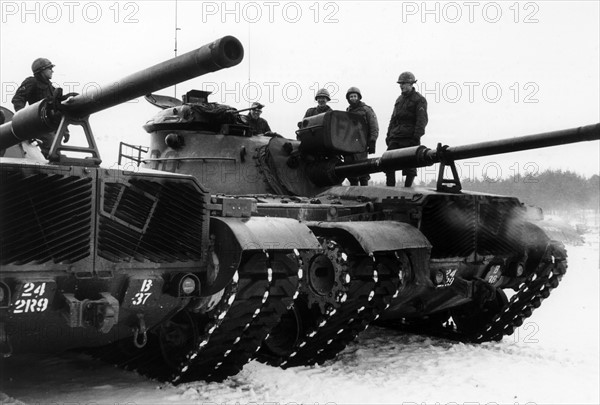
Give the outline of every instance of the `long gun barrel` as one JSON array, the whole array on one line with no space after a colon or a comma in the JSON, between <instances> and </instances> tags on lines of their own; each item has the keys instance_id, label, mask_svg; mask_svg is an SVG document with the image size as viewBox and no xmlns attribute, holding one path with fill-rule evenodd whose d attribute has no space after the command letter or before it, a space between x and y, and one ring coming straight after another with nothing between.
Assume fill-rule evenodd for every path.
<instances>
[{"instance_id":1,"label":"long gun barrel","mask_svg":"<svg viewBox=\"0 0 600 405\"><path fill-rule=\"evenodd\" d=\"M29 140L48 132L56 130L60 121L57 117L67 116L73 119L82 119L92 114L187 80L239 64L243 58L244 52L243 47L239 40L231 36L227 36L187 53L163 62L125 77L110 85L100 87L86 94L77 95L68 99L57 106L44 99L17 112L11 121L0 126L0 150L19 143L24 140Z\"/></svg>"},{"instance_id":2,"label":"long gun barrel","mask_svg":"<svg viewBox=\"0 0 600 405\"><path fill-rule=\"evenodd\" d=\"M424 146L417 146L383 152L382 157L367 159L363 161L337 165L334 170L336 176L340 178L355 177L364 174L430 166L436 163L444 163L471 158L546 147L585 141L591 141L600 139L600 123L580 127L506 139L451 147L439 145L437 149L431 149Z\"/></svg>"}]
</instances>

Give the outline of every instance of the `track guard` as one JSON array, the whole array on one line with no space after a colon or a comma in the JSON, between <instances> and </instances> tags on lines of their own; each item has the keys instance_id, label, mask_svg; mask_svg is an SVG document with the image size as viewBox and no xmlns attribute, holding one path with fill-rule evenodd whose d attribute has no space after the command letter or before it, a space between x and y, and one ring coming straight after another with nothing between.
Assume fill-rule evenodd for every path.
<instances>
[{"instance_id":1,"label":"track guard","mask_svg":"<svg viewBox=\"0 0 600 405\"><path fill-rule=\"evenodd\" d=\"M380 221L376 222L370 221L356 222L327 222L311 223L309 226L320 234L326 234L338 230L342 230L347 232L358 242L365 253L370 254L378 252L423 248L430 249L431 245L427 238L416 228L408 224L392 221Z\"/></svg>"},{"instance_id":2,"label":"track guard","mask_svg":"<svg viewBox=\"0 0 600 405\"><path fill-rule=\"evenodd\" d=\"M212 217L210 224L211 238L214 234L214 251L218 257L219 267L216 278L211 282L202 283L201 296L208 296L216 293L224 288L229 282L238 268L245 252L268 251L319 250L321 246L316 237L308 227L294 219L284 218L259 217L245 218Z\"/></svg>"}]
</instances>

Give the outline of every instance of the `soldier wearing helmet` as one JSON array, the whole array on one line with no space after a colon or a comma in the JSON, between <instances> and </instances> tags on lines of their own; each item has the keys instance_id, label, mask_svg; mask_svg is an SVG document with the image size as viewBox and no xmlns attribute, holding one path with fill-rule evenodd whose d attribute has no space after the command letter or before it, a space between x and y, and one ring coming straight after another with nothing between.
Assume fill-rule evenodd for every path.
<instances>
[{"instance_id":1,"label":"soldier wearing helmet","mask_svg":"<svg viewBox=\"0 0 600 405\"><path fill-rule=\"evenodd\" d=\"M32 64L32 69L33 75L25 79L17 90L11 101L16 112L17 111L24 108L27 103L32 104L52 95L55 89L50 80L52 79L54 65L47 58L37 58Z\"/></svg>"},{"instance_id":2,"label":"soldier wearing helmet","mask_svg":"<svg viewBox=\"0 0 600 405\"><path fill-rule=\"evenodd\" d=\"M51 82L54 65L51 61L46 58L38 58L33 61L31 68L34 75L25 79L17 90L11 101L16 112L23 109L27 103L31 105L54 94L55 88ZM43 154L47 157L52 141L54 137L54 133L49 133L39 139L42 141L40 147Z\"/></svg>"},{"instance_id":3,"label":"soldier wearing helmet","mask_svg":"<svg viewBox=\"0 0 600 405\"><path fill-rule=\"evenodd\" d=\"M319 89L315 96L315 100L317 101L317 106L309 108L306 112L304 118L310 117L316 115L327 112L333 110L326 103L331 100L330 95L327 89L323 88Z\"/></svg>"},{"instance_id":4,"label":"soldier wearing helmet","mask_svg":"<svg viewBox=\"0 0 600 405\"><path fill-rule=\"evenodd\" d=\"M251 106L251 110L245 118L246 123L250 128L251 135L265 134L271 132L271 130L268 123L265 119L260 117L262 113L262 108L265 106L260 103L254 101Z\"/></svg>"},{"instance_id":5,"label":"soldier wearing helmet","mask_svg":"<svg viewBox=\"0 0 600 405\"><path fill-rule=\"evenodd\" d=\"M371 107L362 102L362 95L360 91L357 87L350 87L346 94L346 98L350 104L345 111L361 115L365 120L367 131L367 149L363 152L344 156L344 162L350 162L366 159L369 153L375 153L376 142L379 132L379 128L377 118L375 113ZM369 175L365 175L358 178L349 178L350 185L359 185L364 186L368 185Z\"/></svg>"},{"instance_id":6,"label":"soldier wearing helmet","mask_svg":"<svg viewBox=\"0 0 600 405\"><path fill-rule=\"evenodd\" d=\"M426 99L419 93L415 89L413 85L417 81L413 73L409 72L404 72L400 74L397 82L400 86L401 94L396 100L386 136L386 142L389 151L390 150L420 145L420 138L424 135L426 126L428 122L427 105ZM416 167L402 170L402 173L405 177L405 187L411 187L414 179L417 174ZM395 171L386 172L386 185L394 187L396 183Z\"/></svg>"}]
</instances>

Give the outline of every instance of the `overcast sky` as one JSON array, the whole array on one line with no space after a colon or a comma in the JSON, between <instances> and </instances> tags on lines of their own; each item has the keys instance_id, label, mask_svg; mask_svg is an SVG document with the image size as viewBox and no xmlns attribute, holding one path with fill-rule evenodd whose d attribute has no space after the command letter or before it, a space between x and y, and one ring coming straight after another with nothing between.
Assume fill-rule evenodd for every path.
<instances>
[{"instance_id":1,"label":"overcast sky","mask_svg":"<svg viewBox=\"0 0 600 405\"><path fill-rule=\"evenodd\" d=\"M330 106L341 111L346 108L345 92L351 85L360 87L364 101L375 109L380 125L377 155L385 150L385 135L395 100L400 92L395 80L402 71L411 70L418 78L417 89L428 99L430 120L422 143L432 148L439 142L456 145L579 126L600 122L599 1L501 1L429 2L414 1L308 1L206 2L181 1L1 1L0 52L1 105L13 109L10 100L21 81L30 74L31 61L43 55L56 64L53 81L67 91L83 92L91 86L110 84L125 76L174 56L177 7L177 47L179 55L230 34L240 39L245 49L245 57L240 65L177 85L177 98L191 88L213 90L211 100L244 109L257 100L266 105L263 114L274 131L291 138L305 110L314 105L314 94L319 87L327 86L334 96ZM459 165L463 176L486 174L491 177L561 168L589 176L599 173L599 142L588 143L493 157ZM141 126L158 110L141 99L92 116L91 124L99 142L104 163L110 166L115 161L119 139L147 145L148 139ZM176 89L170 88L158 93L174 96Z\"/></svg>"}]
</instances>

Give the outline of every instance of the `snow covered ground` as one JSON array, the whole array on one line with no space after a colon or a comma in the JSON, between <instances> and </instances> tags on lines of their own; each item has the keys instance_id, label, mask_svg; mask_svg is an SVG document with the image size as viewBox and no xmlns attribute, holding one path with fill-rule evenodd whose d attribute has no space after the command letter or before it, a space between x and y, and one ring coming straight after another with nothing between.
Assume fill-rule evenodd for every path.
<instances>
[{"instance_id":1,"label":"snow covered ground","mask_svg":"<svg viewBox=\"0 0 600 405\"><path fill-rule=\"evenodd\" d=\"M54 357L34 356L6 359L0 366L0 404L155 404L289 403L418 404L426 403L455 404L567 404L600 404L599 383L599 238L596 230L595 234L587 234L584 246L567 246L569 255L569 270L560 286L513 336L505 337L502 342L479 345L468 345L373 327L365 332L336 359L321 366L282 370L254 362L249 363L240 374L221 383L196 382L177 386L158 383L78 354L66 354Z\"/></svg>"}]
</instances>

